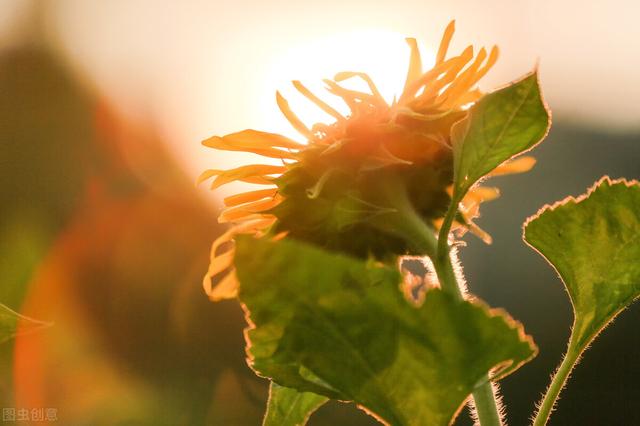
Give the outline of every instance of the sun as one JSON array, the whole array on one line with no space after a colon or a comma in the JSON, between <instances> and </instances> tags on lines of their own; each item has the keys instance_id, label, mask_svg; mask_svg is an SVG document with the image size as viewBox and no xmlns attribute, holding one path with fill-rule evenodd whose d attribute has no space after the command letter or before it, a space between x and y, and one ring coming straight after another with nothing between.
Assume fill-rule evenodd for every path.
<instances>
[{"instance_id":1,"label":"sun","mask_svg":"<svg viewBox=\"0 0 640 426\"><path fill-rule=\"evenodd\" d=\"M309 127L316 122L331 122L332 118L302 96L292 87L291 80L299 80L314 93L333 106L342 113L347 114L348 110L341 100L325 91L323 79L332 79L336 73L343 71L355 71L368 73L388 102L401 92L405 81L409 58L409 51L403 34L387 30L377 30L371 29L340 33L318 39L299 40L297 45L282 51L279 55L274 55L272 62L266 66L266 70L261 77L259 100L256 104L259 128L284 135L303 142L300 135L291 127L281 114L275 103L275 91L279 90L287 99L295 112ZM428 69L435 64L435 49L420 45L424 67ZM367 91L366 85L356 79L352 81L341 83L352 88Z\"/></svg>"},{"instance_id":2,"label":"sun","mask_svg":"<svg viewBox=\"0 0 640 426\"><path fill-rule=\"evenodd\" d=\"M320 38L298 38L294 44L283 46L271 46L266 56L271 59L255 69L255 78L245 89L245 94L254 100L247 104L246 117L251 118L251 128L283 135L302 143L307 142L289 123L281 113L276 103L276 91L280 92L288 101L292 109L309 128L317 122L330 123L335 120L309 101L294 88L291 81L298 80L314 93L345 116L350 111L339 98L326 91L322 79L333 79L336 73L344 71L365 72L372 78L381 93L389 103L402 92L409 63L410 51L405 39L407 35L389 30L377 29L360 29L347 32L339 32ZM239 152L217 152L211 161L215 168L227 168L256 161L255 155ZM235 182L219 189L218 194L224 197L250 188L260 190L260 186L242 182ZM420 46L423 68L428 70L435 64L435 46ZM350 79L339 84L356 90L369 91L366 85L358 79ZM275 165L281 164L280 159L260 159L263 163Z\"/></svg>"}]
</instances>

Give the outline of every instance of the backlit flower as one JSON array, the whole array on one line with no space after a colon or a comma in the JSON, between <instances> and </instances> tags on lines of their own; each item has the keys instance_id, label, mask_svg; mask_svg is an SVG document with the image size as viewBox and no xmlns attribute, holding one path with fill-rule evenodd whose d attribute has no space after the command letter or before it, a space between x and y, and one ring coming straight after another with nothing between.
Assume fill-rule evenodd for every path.
<instances>
[{"instance_id":1,"label":"backlit flower","mask_svg":"<svg viewBox=\"0 0 640 426\"><path fill-rule=\"evenodd\" d=\"M212 300L236 296L238 285L233 265L233 238L240 233L261 236L297 238L329 249L387 262L407 254L419 254L407 239L384 227L385 214L394 211L393 192L400 192L413 210L437 232L451 198L453 160L450 135L452 125L466 116L468 107L483 95L475 86L498 59L498 49L494 46L488 53L483 47L475 56L471 45L457 55L447 59L447 52L454 30L454 21L446 29L438 50L434 67L424 72L416 40L407 39L411 52L409 68L403 91L391 104L386 101L367 74L355 72L340 72L331 80L325 80L328 92L340 98L350 109L349 115L343 115L312 93L297 80L292 83L301 94L335 119L331 124L318 123L309 128L295 114L281 95L276 93L277 104L292 126L306 139L306 143L300 143L280 135L250 130L204 140L203 145L217 149L248 152L280 160L280 165L248 165L229 170L206 170L199 181L213 178L212 189L234 181L265 185L265 189L255 190L224 198L225 207L218 221L232 225L212 246L210 267L204 279L204 288ZM455 227L460 233L469 230L490 243L490 237L473 223L481 203L496 198L499 194L496 188L475 186L460 203ZM490 175L522 172L531 168L536 161L530 157L522 157L496 168ZM355 91L340 85L342 81L356 78L363 80L369 88L367 92Z\"/></svg>"}]
</instances>

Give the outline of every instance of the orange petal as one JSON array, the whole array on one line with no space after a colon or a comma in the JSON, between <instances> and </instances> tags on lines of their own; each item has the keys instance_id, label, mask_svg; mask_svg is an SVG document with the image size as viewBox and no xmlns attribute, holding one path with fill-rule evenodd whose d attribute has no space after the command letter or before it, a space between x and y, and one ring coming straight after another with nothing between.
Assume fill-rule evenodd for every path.
<instances>
[{"instance_id":1,"label":"orange petal","mask_svg":"<svg viewBox=\"0 0 640 426\"><path fill-rule=\"evenodd\" d=\"M208 169L201 173L197 179L196 182L198 185L207 180L217 175L222 172L221 170L213 169Z\"/></svg>"},{"instance_id":2,"label":"orange petal","mask_svg":"<svg viewBox=\"0 0 640 426\"><path fill-rule=\"evenodd\" d=\"M289 231L283 231L273 236L271 240L275 242L275 241L279 241L286 237L288 235Z\"/></svg>"},{"instance_id":3,"label":"orange petal","mask_svg":"<svg viewBox=\"0 0 640 426\"><path fill-rule=\"evenodd\" d=\"M291 109L287 100L278 92L276 92L276 99L278 107L285 117L290 123L297 131L308 139L312 139L313 135L309 129L295 114Z\"/></svg>"},{"instance_id":4,"label":"orange petal","mask_svg":"<svg viewBox=\"0 0 640 426\"><path fill-rule=\"evenodd\" d=\"M500 192L498 188L492 187L483 187L479 186L470 190L468 194L464 197L470 201L474 201L479 203L494 200L500 196Z\"/></svg>"},{"instance_id":5,"label":"orange petal","mask_svg":"<svg viewBox=\"0 0 640 426\"><path fill-rule=\"evenodd\" d=\"M245 180L248 178L260 177L265 178L267 175L280 174L287 170L285 166L263 165L258 164L256 165L248 165L224 171L220 170L209 170L208 173L215 173L211 176L218 174L216 178L211 185L211 189L215 189L225 184L238 180Z\"/></svg>"},{"instance_id":6,"label":"orange petal","mask_svg":"<svg viewBox=\"0 0 640 426\"><path fill-rule=\"evenodd\" d=\"M237 296L239 285L235 271L235 269L226 275L215 287L212 287L210 276L206 275L203 283L206 293L212 301L216 301L233 298Z\"/></svg>"},{"instance_id":7,"label":"orange petal","mask_svg":"<svg viewBox=\"0 0 640 426\"><path fill-rule=\"evenodd\" d=\"M264 230L268 228L276 222L276 218L273 216L271 216L256 214L256 217L248 222L237 225L237 234L250 234L259 232Z\"/></svg>"},{"instance_id":8,"label":"orange petal","mask_svg":"<svg viewBox=\"0 0 640 426\"><path fill-rule=\"evenodd\" d=\"M255 233L270 227L274 222L276 218L261 218L253 220L247 221L229 229L215 240L211 248L211 259L209 269L203 280L203 288L210 298L215 301L226 298L231 298L237 295L238 284L234 270L230 271L214 288L212 285L212 279L217 275L232 266L232 262L235 249L231 248L227 251L217 255L218 250L223 244L231 242L236 235L246 233Z\"/></svg>"},{"instance_id":9,"label":"orange petal","mask_svg":"<svg viewBox=\"0 0 640 426\"><path fill-rule=\"evenodd\" d=\"M316 105L321 109L338 120L344 120L345 118L339 112L323 101L315 95L303 85L300 81L294 80L292 83L297 90L308 99Z\"/></svg>"},{"instance_id":10,"label":"orange petal","mask_svg":"<svg viewBox=\"0 0 640 426\"><path fill-rule=\"evenodd\" d=\"M386 105L385 101L377 98L374 95L363 92L347 89L339 85L335 82L327 79L322 80L328 86L327 90L331 93L342 98L353 112L358 101L367 103L373 106L379 106Z\"/></svg>"},{"instance_id":11,"label":"orange petal","mask_svg":"<svg viewBox=\"0 0 640 426\"><path fill-rule=\"evenodd\" d=\"M497 46L493 46L486 63L478 71L475 75L472 82L470 86L472 86L478 82L496 63L499 56L499 49Z\"/></svg>"},{"instance_id":12,"label":"orange petal","mask_svg":"<svg viewBox=\"0 0 640 426\"><path fill-rule=\"evenodd\" d=\"M264 148L260 147L242 146L238 144L232 144L227 142L222 138L217 138L215 137L203 142L204 145L214 149L230 151L237 151L257 154L258 155L271 158L285 159L289 159L293 160L297 159L297 154L290 151L269 147Z\"/></svg>"},{"instance_id":13,"label":"orange petal","mask_svg":"<svg viewBox=\"0 0 640 426\"><path fill-rule=\"evenodd\" d=\"M300 149L306 146L281 135L248 129L242 131L226 135L222 137L216 136L205 140L201 143L206 146L216 148L220 141L224 141L225 144L248 148L270 148L274 147L290 149Z\"/></svg>"},{"instance_id":14,"label":"orange petal","mask_svg":"<svg viewBox=\"0 0 640 426\"><path fill-rule=\"evenodd\" d=\"M273 197L277 192L277 188L269 188L271 189L266 189L247 192L231 196L224 198L224 203L227 207L231 207L253 201L269 197Z\"/></svg>"},{"instance_id":15,"label":"orange petal","mask_svg":"<svg viewBox=\"0 0 640 426\"><path fill-rule=\"evenodd\" d=\"M524 156L504 163L496 168L487 175L490 176L496 176L509 174L522 173L526 172L532 169L536 162L536 158L529 156Z\"/></svg>"},{"instance_id":16,"label":"orange petal","mask_svg":"<svg viewBox=\"0 0 640 426\"><path fill-rule=\"evenodd\" d=\"M455 20L452 20L447 26L445 30L437 53L436 58L436 65L444 61L453 35L455 31Z\"/></svg>"},{"instance_id":17,"label":"orange petal","mask_svg":"<svg viewBox=\"0 0 640 426\"><path fill-rule=\"evenodd\" d=\"M226 231L221 235L215 239L211 247L210 252L210 262L213 262L216 257L218 256L217 251L222 245L231 241L233 237L237 234L237 227L232 227Z\"/></svg>"},{"instance_id":18,"label":"orange petal","mask_svg":"<svg viewBox=\"0 0 640 426\"><path fill-rule=\"evenodd\" d=\"M221 223L232 222L254 213L257 213L268 210L278 205L282 201L282 197L275 197L271 199L265 199L252 202L225 209L219 217L217 222Z\"/></svg>"},{"instance_id":19,"label":"orange petal","mask_svg":"<svg viewBox=\"0 0 640 426\"><path fill-rule=\"evenodd\" d=\"M226 252L215 257L210 263L208 271L209 276L213 277L232 266L235 252L235 249L231 249Z\"/></svg>"},{"instance_id":20,"label":"orange petal","mask_svg":"<svg viewBox=\"0 0 640 426\"><path fill-rule=\"evenodd\" d=\"M386 104L386 102L373 81L368 74L360 72L340 72L334 76L334 80L339 82L350 78L357 77L361 78L362 80L366 82L373 96L378 99L379 102Z\"/></svg>"},{"instance_id":21,"label":"orange petal","mask_svg":"<svg viewBox=\"0 0 640 426\"><path fill-rule=\"evenodd\" d=\"M411 99L412 99L422 86L427 85L431 82L436 80L439 76L455 65L460 59L460 57L456 57L435 66L410 84L411 85L404 90L398 101L401 104L406 103Z\"/></svg>"},{"instance_id":22,"label":"orange petal","mask_svg":"<svg viewBox=\"0 0 640 426\"><path fill-rule=\"evenodd\" d=\"M451 108L455 106L457 99L467 91L475 82L474 78L483 61L484 61L487 55L486 50L482 48L474 61L465 71L458 76L455 80L438 98L444 100L442 108Z\"/></svg>"},{"instance_id":23,"label":"orange petal","mask_svg":"<svg viewBox=\"0 0 640 426\"><path fill-rule=\"evenodd\" d=\"M425 87L425 91L417 98L421 99L428 99L437 96L442 88L451 83L468 62L473 58L473 46L468 46L460 55L452 60L452 65L443 76Z\"/></svg>"},{"instance_id":24,"label":"orange petal","mask_svg":"<svg viewBox=\"0 0 640 426\"><path fill-rule=\"evenodd\" d=\"M419 79L422 74L422 62L420 52L415 38L407 38L405 39L411 50L409 66L403 92L407 90L413 83L415 81Z\"/></svg>"},{"instance_id":25,"label":"orange petal","mask_svg":"<svg viewBox=\"0 0 640 426\"><path fill-rule=\"evenodd\" d=\"M264 185L273 185L274 183L272 179L270 178L259 176L251 176L253 177L241 178L243 179L238 179L239 181L253 184Z\"/></svg>"},{"instance_id":26,"label":"orange petal","mask_svg":"<svg viewBox=\"0 0 640 426\"><path fill-rule=\"evenodd\" d=\"M492 244L492 238L487 232L483 230L473 222L470 222L468 227L469 227L470 232L477 236L484 242L487 244Z\"/></svg>"}]
</instances>

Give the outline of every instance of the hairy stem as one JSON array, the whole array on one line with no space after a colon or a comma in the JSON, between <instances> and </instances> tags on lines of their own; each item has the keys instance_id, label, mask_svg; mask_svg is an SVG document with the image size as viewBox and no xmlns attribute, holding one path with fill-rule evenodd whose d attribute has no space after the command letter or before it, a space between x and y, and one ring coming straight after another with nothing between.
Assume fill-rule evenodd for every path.
<instances>
[{"instance_id":1,"label":"hairy stem","mask_svg":"<svg viewBox=\"0 0 640 426\"><path fill-rule=\"evenodd\" d=\"M458 299L465 299L461 289L456 276L451 259L451 250L448 239L450 230L456 213L459 199L453 198L446 214L438 236L436 257L434 260L434 265L443 290L448 292ZM501 418L497 400L492 386L487 376L487 381L476 390L473 394L474 403L479 421L482 426L499 426L503 424Z\"/></svg>"},{"instance_id":2,"label":"hairy stem","mask_svg":"<svg viewBox=\"0 0 640 426\"><path fill-rule=\"evenodd\" d=\"M390 179L380 185L380 194L383 200L382 204L390 207L393 212L379 217L371 223L381 229L399 236L407 240L417 249L432 259L442 289L458 300L464 299L464 295L460 287L452 262L448 237L456 213L459 200L454 197L446 214L437 240L433 229L427 225L414 209L401 182ZM503 424L499 413L498 404L491 384L487 376L485 383L479 386L473 394L474 403L481 426L499 426Z\"/></svg>"},{"instance_id":3,"label":"hairy stem","mask_svg":"<svg viewBox=\"0 0 640 426\"><path fill-rule=\"evenodd\" d=\"M477 417L481 425L503 425L495 393L494 392L494 388L491 383L488 381L480 387L472 394Z\"/></svg>"},{"instance_id":4,"label":"hairy stem","mask_svg":"<svg viewBox=\"0 0 640 426\"><path fill-rule=\"evenodd\" d=\"M567 352L560 365L556 371L540 405L532 426L545 426L552 412L560 393L564 387L569 376L580 357L581 352L572 335L568 347Z\"/></svg>"},{"instance_id":5,"label":"hairy stem","mask_svg":"<svg viewBox=\"0 0 640 426\"><path fill-rule=\"evenodd\" d=\"M457 201L453 199L444 218L438 237L435 260L433 259L437 274L443 289L453 296L463 300L464 296L461 290L452 264L448 239L449 234L453 221L455 215L457 211Z\"/></svg>"}]
</instances>

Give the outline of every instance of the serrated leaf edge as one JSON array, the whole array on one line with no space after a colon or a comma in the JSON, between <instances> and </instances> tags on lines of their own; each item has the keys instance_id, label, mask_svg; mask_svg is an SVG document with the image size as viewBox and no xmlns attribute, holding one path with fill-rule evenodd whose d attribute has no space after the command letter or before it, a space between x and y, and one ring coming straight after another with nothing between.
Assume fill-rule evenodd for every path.
<instances>
[{"instance_id":1,"label":"serrated leaf edge","mask_svg":"<svg viewBox=\"0 0 640 426\"><path fill-rule=\"evenodd\" d=\"M514 365L512 360L508 360L498 364L491 368L489 376L489 381L498 381L517 370L523 365L530 361L538 355L539 349L532 336L526 333L524 326L521 322L515 319L503 308L492 308L483 300L476 297L464 299L480 308L487 314L489 319L500 317L505 323L509 329L516 331L520 342L527 343L532 352L529 357Z\"/></svg>"},{"instance_id":2,"label":"serrated leaf edge","mask_svg":"<svg viewBox=\"0 0 640 426\"><path fill-rule=\"evenodd\" d=\"M515 364L512 360L506 360L497 364L490 368L487 380L493 382L498 381L514 372L537 356L539 352L539 348L535 343L532 336L526 333L523 324L519 321L515 319L503 308L492 308L484 301L476 297L472 297L462 301L459 303L469 302L475 307L479 308L491 319L498 317L503 321L510 330L516 330L519 341L527 344L532 352L530 356ZM251 314L250 310L246 305L238 299L243 312L247 326L243 331L244 338L246 343L245 352L247 364L258 377L264 378L286 387L286 385L279 383L272 378L262 374L253 367L253 361L254 357L251 353L252 342L249 336L250 331L256 329L256 325L251 319ZM388 423L376 413L354 401L341 401L352 403L359 409L383 424ZM451 420L455 420L471 396L472 392L464 399L454 413ZM481 381L475 384L476 389L485 383L485 381ZM419 308L406 300L407 305L417 309ZM425 297L428 297L428 293L434 289L425 292ZM399 287L398 291L402 293L402 291Z\"/></svg>"},{"instance_id":3,"label":"serrated leaf edge","mask_svg":"<svg viewBox=\"0 0 640 426\"><path fill-rule=\"evenodd\" d=\"M527 218L522 227L522 238L525 243L542 257L553 269L563 284L563 287L568 294L572 309L573 315L573 320L572 331L577 320L577 315L574 303L565 280L560 272L552 262L537 248L526 239L526 229L529 224L537 219L546 212L551 212L560 207L571 204L578 205L587 199L604 184L610 187L621 184L628 188L637 187L640 189L640 181L633 179L629 180L624 178L611 179L608 175L604 175L597 181L584 193L578 196L568 196L561 200L551 204L547 204L542 207L533 215ZM612 321L616 316L626 309L629 305L627 304L614 312L608 316L602 326L597 329L592 335L588 336L588 342L582 350L583 352L590 344ZM640 295L629 301L629 304L640 298Z\"/></svg>"},{"instance_id":4,"label":"serrated leaf edge","mask_svg":"<svg viewBox=\"0 0 640 426\"><path fill-rule=\"evenodd\" d=\"M640 181L633 179L629 180L625 178L612 179L608 175L604 175L590 187L589 187L585 193L578 196L574 196L570 195L559 201L550 204L546 204L539 209L536 213L526 219L522 226L523 230L523 240L524 238L527 225L531 222L535 220L540 216L547 211L552 211L560 207L570 203L579 204L588 198L604 183L608 184L610 187L615 185L622 184L629 188L636 186L640 186Z\"/></svg>"}]
</instances>

